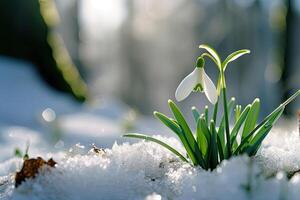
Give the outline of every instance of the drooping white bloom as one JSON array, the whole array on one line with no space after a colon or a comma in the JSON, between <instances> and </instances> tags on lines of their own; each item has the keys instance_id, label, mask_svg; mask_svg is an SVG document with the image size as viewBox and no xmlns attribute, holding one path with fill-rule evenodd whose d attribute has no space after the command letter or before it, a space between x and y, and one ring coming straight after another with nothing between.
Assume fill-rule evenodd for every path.
<instances>
[{"instance_id":1,"label":"drooping white bloom","mask_svg":"<svg viewBox=\"0 0 300 200\"><path fill-rule=\"evenodd\" d=\"M185 99L193 90L199 90L202 92L204 92L208 99L212 104L216 104L218 96L216 88L212 81L205 72L204 69L204 61L202 57L201 60L202 58L200 65L199 63L198 65L199 61L197 61L197 65L195 69L187 76L183 79L176 90L175 95L175 97L177 101L181 101Z\"/></svg>"}]
</instances>

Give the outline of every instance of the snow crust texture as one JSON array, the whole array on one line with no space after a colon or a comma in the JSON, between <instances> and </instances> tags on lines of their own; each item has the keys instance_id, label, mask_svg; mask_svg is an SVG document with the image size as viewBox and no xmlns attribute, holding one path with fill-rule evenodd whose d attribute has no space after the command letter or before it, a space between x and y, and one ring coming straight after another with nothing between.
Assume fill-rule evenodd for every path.
<instances>
[{"instance_id":1,"label":"snow crust texture","mask_svg":"<svg viewBox=\"0 0 300 200\"><path fill-rule=\"evenodd\" d=\"M46 168L41 169L38 176L23 183L18 188L14 188L14 172L21 167L22 159L12 158L0 164L0 199L25 200L58 200L101 199L108 200L117 199L150 200L173 199L179 200L206 199L216 200L221 199L299 199L300 193L300 175L294 175L289 181L283 171L297 171L300 163L300 157L297 153L300 149L300 141L297 131L286 133L279 129L275 129L264 143L257 157L252 159L245 156L240 156L224 162L215 170L211 172L196 168L182 162L167 150L156 144L142 141L132 144L125 143L120 145L115 143L111 149L105 149L105 154L98 154L78 144L74 146L67 152L61 152L45 155L45 157L53 157L58 163L55 168ZM159 138L176 147L179 151L184 152L178 141L174 138Z\"/></svg>"}]
</instances>

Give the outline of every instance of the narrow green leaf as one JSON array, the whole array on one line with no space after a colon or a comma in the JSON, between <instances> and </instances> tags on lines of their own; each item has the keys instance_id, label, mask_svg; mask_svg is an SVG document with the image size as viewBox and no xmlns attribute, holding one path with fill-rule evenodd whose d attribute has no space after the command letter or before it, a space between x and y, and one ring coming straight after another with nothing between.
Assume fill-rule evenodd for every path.
<instances>
[{"instance_id":1,"label":"narrow green leaf","mask_svg":"<svg viewBox=\"0 0 300 200\"><path fill-rule=\"evenodd\" d=\"M257 134L255 136L252 140L244 150L241 150L241 154L246 153L250 156L254 156L257 152L261 145L263 141L268 134L272 128L272 126L271 125L268 125L261 127Z\"/></svg>"},{"instance_id":2,"label":"narrow green leaf","mask_svg":"<svg viewBox=\"0 0 300 200\"><path fill-rule=\"evenodd\" d=\"M206 53L201 54L201 57L205 57L205 56L209 58L218 66L218 64L217 60L213 57L212 58L211 54L204 52Z\"/></svg>"},{"instance_id":3,"label":"narrow green leaf","mask_svg":"<svg viewBox=\"0 0 300 200\"><path fill-rule=\"evenodd\" d=\"M198 162L196 158L196 156L194 152L190 146L183 132L183 131L179 125L174 121L170 118L169 118L163 114L158 112L154 112L154 115L164 124L168 127L175 133L176 133L179 138L181 141L186 150L188 155L192 162L196 165L198 164Z\"/></svg>"},{"instance_id":4,"label":"narrow green leaf","mask_svg":"<svg viewBox=\"0 0 300 200\"><path fill-rule=\"evenodd\" d=\"M208 166L210 162L209 159L211 158L209 157L211 149L210 146L211 148L210 140L211 142L211 134L208 126L204 116L203 116L201 117L200 118L200 128L201 132L204 136L204 140L207 142L207 147L206 145L205 149L206 147L205 152L206 153L202 154L205 162L207 166L207 170L208 168Z\"/></svg>"},{"instance_id":5,"label":"narrow green leaf","mask_svg":"<svg viewBox=\"0 0 300 200\"><path fill-rule=\"evenodd\" d=\"M197 143L203 157L205 157L207 154L208 144L209 146L207 139L207 137L202 129L201 125L203 118L204 117L200 118L199 118L197 122L197 127L196 131Z\"/></svg>"},{"instance_id":6,"label":"narrow green leaf","mask_svg":"<svg viewBox=\"0 0 300 200\"><path fill-rule=\"evenodd\" d=\"M180 126L185 137L186 138L189 145L194 153L196 158L197 158L198 162L202 162L198 159L202 158L202 156L195 139L193 134L180 110L172 100L170 100L168 101L171 111L172 111L175 118Z\"/></svg>"},{"instance_id":7,"label":"narrow green leaf","mask_svg":"<svg viewBox=\"0 0 300 200\"><path fill-rule=\"evenodd\" d=\"M219 127L218 132L218 136L220 141L223 145L224 149L223 148L224 155L228 155L227 150L224 148L226 147L225 142L225 134L224 136L225 130L225 118L224 114L223 114ZM235 98L233 97L232 97L227 105L228 105L227 107L229 112L229 116L231 115L233 106L234 106L235 102ZM225 158L227 158L226 156Z\"/></svg>"},{"instance_id":8,"label":"narrow green leaf","mask_svg":"<svg viewBox=\"0 0 300 200\"><path fill-rule=\"evenodd\" d=\"M225 157L224 152L225 144L222 144L222 142L219 135L217 133L217 140L218 150L220 158L220 162L223 161Z\"/></svg>"},{"instance_id":9,"label":"narrow green leaf","mask_svg":"<svg viewBox=\"0 0 300 200\"><path fill-rule=\"evenodd\" d=\"M198 47L204 49L209 52L212 57L216 60L217 65L219 68L220 70L221 68L221 60L217 52L211 47L205 44L201 45Z\"/></svg>"},{"instance_id":10,"label":"narrow green leaf","mask_svg":"<svg viewBox=\"0 0 300 200\"><path fill-rule=\"evenodd\" d=\"M242 139L244 139L254 128L256 124L258 116L259 116L260 104L260 100L258 98L253 101L253 102L250 109L245 122L244 127L242 134Z\"/></svg>"},{"instance_id":11,"label":"narrow green leaf","mask_svg":"<svg viewBox=\"0 0 300 200\"><path fill-rule=\"evenodd\" d=\"M228 63L229 63L235 60L243 55L251 53L250 52L250 50L244 49L243 50L239 50L232 53L226 58L222 64L223 66L223 68L224 72L227 67Z\"/></svg>"},{"instance_id":12,"label":"narrow green leaf","mask_svg":"<svg viewBox=\"0 0 300 200\"><path fill-rule=\"evenodd\" d=\"M14 155L17 157L22 158L23 157L23 153L22 152L19 148L15 148Z\"/></svg>"},{"instance_id":13,"label":"narrow green leaf","mask_svg":"<svg viewBox=\"0 0 300 200\"><path fill-rule=\"evenodd\" d=\"M230 119L230 115L231 116L234 109L233 110L235 103L236 100L235 97L231 97L230 101L229 102L227 107L228 109L228 116Z\"/></svg>"},{"instance_id":14,"label":"narrow green leaf","mask_svg":"<svg viewBox=\"0 0 300 200\"><path fill-rule=\"evenodd\" d=\"M247 105L241 114L234 126L231 132L231 144L233 144L236 139L237 136L241 127L245 120L251 107L251 105Z\"/></svg>"},{"instance_id":15,"label":"narrow green leaf","mask_svg":"<svg viewBox=\"0 0 300 200\"><path fill-rule=\"evenodd\" d=\"M286 107L281 107L283 108L279 110L275 113L270 118L266 123L264 126L273 126L275 124L282 114L285 108Z\"/></svg>"},{"instance_id":16,"label":"narrow green leaf","mask_svg":"<svg viewBox=\"0 0 300 200\"><path fill-rule=\"evenodd\" d=\"M236 149L235 153L238 153L245 143L249 141L247 140L261 127L267 123L273 124L272 125L276 123L276 122L279 118L285 107L287 105L292 101L300 94L300 90L299 90L296 92L284 102L281 104L266 117L265 117L263 121L254 128L245 139L241 141L241 143L237 149Z\"/></svg>"},{"instance_id":17,"label":"narrow green leaf","mask_svg":"<svg viewBox=\"0 0 300 200\"><path fill-rule=\"evenodd\" d=\"M204 109L204 113L205 119L207 123L209 122L209 118L208 120L209 116L208 106L206 105Z\"/></svg>"},{"instance_id":18,"label":"narrow green leaf","mask_svg":"<svg viewBox=\"0 0 300 200\"><path fill-rule=\"evenodd\" d=\"M219 75L217 83L217 93L219 97L221 93L221 75Z\"/></svg>"},{"instance_id":19,"label":"narrow green leaf","mask_svg":"<svg viewBox=\"0 0 300 200\"><path fill-rule=\"evenodd\" d=\"M179 157L182 161L187 162L189 161L180 153L172 147L169 145L153 137L142 134L136 133L129 133L131 134L126 134L122 136L124 137L128 137L132 138L145 139L145 140L154 142L164 147Z\"/></svg>"},{"instance_id":20,"label":"narrow green leaf","mask_svg":"<svg viewBox=\"0 0 300 200\"><path fill-rule=\"evenodd\" d=\"M235 113L234 118L234 124L237 122L240 117L242 108L241 105L236 105L236 106L234 110L234 115Z\"/></svg>"},{"instance_id":21,"label":"narrow green leaf","mask_svg":"<svg viewBox=\"0 0 300 200\"><path fill-rule=\"evenodd\" d=\"M184 117L179 109L173 101L169 100L168 102L171 110L178 123L181 127L184 132L185 132L188 142L191 146L194 152L196 148L197 149L198 149L195 139Z\"/></svg>"},{"instance_id":22,"label":"narrow green leaf","mask_svg":"<svg viewBox=\"0 0 300 200\"><path fill-rule=\"evenodd\" d=\"M249 142L250 142L253 135L262 127L269 127L274 125L281 115L282 114L285 107L277 107L281 109L275 109L275 113L274 110L268 117L263 120L263 122L258 125L244 138L242 140L240 144L236 150L235 151L235 155L239 154L242 149L246 146L247 146Z\"/></svg>"},{"instance_id":23,"label":"narrow green leaf","mask_svg":"<svg viewBox=\"0 0 300 200\"><path fill-rule=\"evenodd\" d=\"M192 112L195 122L197 123L198 120L200 116L198 109L194 106L192 108Z\"/></svg>"},{"instance_id":24,"label":"narrow green leaf","mask_svg":"<svg viewBox=\"0 0 300 200\"><path fill-rule=\"evenodd\" d=\"M174 132L178 135L181 133L181 129L180 126L176 125L178 124L170 118L163 114L159 112L156 111L153 113L155 117L156 117L164 124Z\"/></svg>"},{"instance_id":25,"label":"narrow green leaf","mask_svg":"<svg viewBox=\"0 0 300 200\"><path fill-rule=\"evenodd\" d=\"M222 155L225 155L227 150L225 148L226 143L225 142L225 124L224 120L222 120L219 128L217 134L218 132L218 137L220 141L220 142L222 145L223 149L222 149L224 154Z\"/></svg>"},{"instance_id":26,"label":"narrow green leaf","mask_svg":"<svg viewBox=\"0 0 300 200\"><path fill-rule=\"evenodd\" d=\"M229 112L229 117L232 113L233 109L232 109L235 103L235 97L232 97L228 103L227 106L227 108ZM221 127L221 124L224 124L224 119L225 121L224 113L221 119L220 125Z\"/></svg>"},{"instance_id":27,"label":"narrow green leaf","mask_svg":"<svg viewBox=\"0 0 300 200\"><path fill-rule=\"evenodd\" d=\"M242 106L240 105L236 105L235 109L234 110L234 125L236 124L241 115L242 110ZM232 130L230 135L231 141L231 150L233 153L235 148L236 149L238 145L236 138L236 134L233 140L232 138L233 138Z\"/></svg>"},{"instance_id":28,"label":"narrow green leaf","mask_svg":"<svg viewBox=\"0 0 300 200\"><path fill-rule=\"evenodd\" d=\"M296 92L283 103L278 107L276 108L279 109L281 107L285 107L287 105L297 97L300 93L300 89ZM274 112L276 110L275 108Z\"/></svg>"},{"instance_id":29,"label":"narrow green leaf","mask_svg":"<svg viewBox=\"0 0 300 200\"><path fill-rule=\"evenodd\" d=\"M217 117L218 109L219 99L217 99L217 101L215 105L214 106L213 115L213 119L216 125L217 123Z\"/></svg>"},{"instance_id":30,"label":"narrow green leaf","mask_svg":"<svg viewBox=\"0 0 300 200\"><path fill-rule=\"evenodd\" d=\"M211 133L210 134L209 126L208 126L204 116L200 117L200 128L204 134L205 137L208 143L208 148L210 144L209 145L210 141Z\"/></svg>"},{"instance_id":31,"label":"narrow green leaf","mask_svg":"<svg viewBox=\"0 0 300 200\"><path fill-rule=\"evenodd\" d=\"M215 128L215 125L213 120L211 120L210 125L211 138L210 143L210 167L211 169L215 169L218 164L218 151L217 140L217 136Z\"/></svg>"},{"instance_id":32,"label":"narrow green leaf","mask_svg":"<svg viewBox=\"0 0 300 200\"><path fill-rule=\"evenodd\" d=\"M225 128L226 144L225 146L226 150L226 158L230 158L232 154L231 149L230 138L229 115L230 115L228 111L227 101L226 92L226 87L224 87L223 86L225 86L225 82L224 82L222 87L223 104L223 114L225 121ZM223 80L225 79L223 78L222 78Z\"/></svg>"}]
</instances>

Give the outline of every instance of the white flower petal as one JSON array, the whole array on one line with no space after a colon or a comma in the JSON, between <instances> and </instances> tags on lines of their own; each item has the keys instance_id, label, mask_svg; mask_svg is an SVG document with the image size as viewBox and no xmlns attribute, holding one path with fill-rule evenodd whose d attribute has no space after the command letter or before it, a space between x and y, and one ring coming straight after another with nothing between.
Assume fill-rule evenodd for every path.
<instances>
[{"instance_id":1,"label":"white flower petal","mask_svg":"<svg viewBox=\"0 0 300 200\"><path fill-rule=\"evenodd\" d=\"M213 82L212 81L205 72L203 69L202 78L204 91L209 101L213 104L214 104L218 101L217 100L218 97L216 88Z\"/></svg>"},{"instance_id":2,"label":"white flower petal","mask_svg":"<svg viewBox=\"0 0 300 200\"><path fill-rule=\"evenodd\" d=\"M197 69L195 68L196 69L183 79L177 88L175 93L175 97L177 101L181 101L185 99L193 90L196 85L197 81L197 77L198 73L197 74Z\"/></svg>"}]
</instances>

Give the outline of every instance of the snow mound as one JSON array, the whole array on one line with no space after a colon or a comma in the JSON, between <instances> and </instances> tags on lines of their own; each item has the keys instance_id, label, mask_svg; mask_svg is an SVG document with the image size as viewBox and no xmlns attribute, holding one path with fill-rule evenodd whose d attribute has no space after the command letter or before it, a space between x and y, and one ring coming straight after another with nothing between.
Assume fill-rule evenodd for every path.
<instances>
[{"instance_id":1,"label":"snow mound","mask_svg":"<svg viewBox=\"0 0 300 200\"><path fill-rule=\"evenodd\" d=\"M300 153L299 155L300 147L300 137L298 131L286 131L285 129L275 128L263 143L263 145L257 157L257 159L263 166L266 172L270 174L282 170L289 172L296 171L300 169Z\"/></svg>"},{"instance_id":2,"label":"snow mound","mask_svg":"<svg viewBox=\"0 0 300 200\"><path fill-rule=\"evenodd\" d=\"M170 176L170 171L185 170L193 170L188 164L183 164L175 157L171 153L155 144L146 142L141 142L131 145L125 143L122 145L114 144L112 149L106 149L104 155L99 155L90 151L82 156L82 151L74 151L78 154L73 154L75 146L72 149L72 153L68 153L64 155L56 155L56 159L59 164L53 169L43 168L37 178L26 181L12 193L11 199L93 199L121 199L158 199L158 196L172 198L178 193L176 184L178 177ZM175 146L180 146L176 139L171 139L167 141ZM77 148L84 148L77 144Z\"/></svg>"},{"instance_id":3,"label":"snow mound","mask_svg":"<svg viewBox=\"0 0 300 200\"><path fill-rule=\"evenodd\" d=\"M298 170L297 166L300 164L300 159L297 153L300 149L300 144L297 132L288 133L278 129L274 129L264 143L256 158L251 159L246 156L239 156L223 162L217 169L211 172L196 168L182 162L167 150L154 143L142 141L133 144L125 143L120 145L115 143L111 149L105 149L105 154L98 154L79 144L75 145L67 152L60 152L42 155L46 158L53 157L57 164L56 168L42 168L38 176L34 179L29 179L17 188L14 188L14 172L21 167L21 159L13 159L0 163L0 199L23 200L33 200L37 199L46 200L106 199L160 200L165 199L189 200L198 199L229 199L297 199L300 195L300 175L296 175L289 181L281 170ZM184 150L177 139L156 136L174 147L184 154Z\"/></svg>"}]
</instances>

